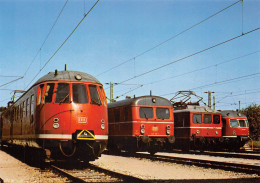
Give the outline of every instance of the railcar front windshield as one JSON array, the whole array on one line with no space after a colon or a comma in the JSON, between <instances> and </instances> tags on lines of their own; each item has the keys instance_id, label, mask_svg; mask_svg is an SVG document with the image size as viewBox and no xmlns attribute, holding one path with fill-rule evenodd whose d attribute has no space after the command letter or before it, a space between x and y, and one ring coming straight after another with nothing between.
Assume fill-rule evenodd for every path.
<instances>
[{"instance_id":1,"label":"railcar front windshield","mask_svg":"<svg viewBox=\"0 0 260 183\"><path fill-rule=\"evenodd\" d=\"M70 95L70 88L68 83L58 83L58 85L56 95L55 102L58 103L69 103Z\"/></svg>"},{"instance_id":2,"label":"railcar front windshield","mask_svg":"<svg viewBox=\"0 0 260 183\"><path fill-rule=\"evenodd\" d=\"M101 105L102 104L99 96L98 90L96 85L89 85L89 89L91 100L91 104L97 105Z\"/></svg>"},{"instance_id":3,"label":"railcar front windshield","mask_svg":"<svg viewBox=\"0 0 260 183\"><path fill-rule=\"evenodd\" d=\"M239 124L237 119L230 119L230 126L233 127L239 127Z\"/></svg>"},{"instance_id":4,"label":"railcar front windshield","mask_svg":"<svg viewBox=\"0 0 260 183\"><path fill-rule=\"evenodd\" d=\"M168 108L156 108L156 117L159 119L163 119L161 120L168 119L170 118L170 113Z\"/></svg>"},{"instance_id":5,"label":"railcar front windshield","mask_svg":"<svg viewBox=\"0 0 260 183\"><path fill-rule=\"evenodd\" d=\"M88 96L87 94L86 85L84 84L74 84L72 85L73 93L73 102L78 103L85 104L89 102Z\"/></svg>"},{"instance_id":6,"label":"railcar front windshield","mask_svg":"<svg viewBox=\"0 0 260 183\"><path fill-rule=\"evenodd\" d=\"M140 107L139 114L141 119L142 118L149 119L149 118L153 118L153 108L151 107Z\"/></svg>"},{"instance_id":7,"label":"railcar front windshield","mask_svg":"<svg viewBox=\"0 0 260 183\"><path fill-rule=\"evenodd\" d=\"M247 120L242 119L238 121L240 122L239 123L240 127L248 127L248 123Z\"/></svg>"},{"instance_id":8,"label":"railcar front windshield","mask_svg":"<svg viewBox=\"0 0 260 183\"><path fill-rule=\"evenodd\" d=\"M200 114L193 114L193 123L196 124L201 124L202 122L202 115Z\"/></svg>"}]
</instances>

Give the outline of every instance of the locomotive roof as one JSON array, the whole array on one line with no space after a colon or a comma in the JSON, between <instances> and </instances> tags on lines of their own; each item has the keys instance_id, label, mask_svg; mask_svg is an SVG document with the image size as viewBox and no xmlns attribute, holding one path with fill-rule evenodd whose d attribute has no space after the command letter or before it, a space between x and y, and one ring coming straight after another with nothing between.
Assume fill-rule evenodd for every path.
<instances>
[{"instance_id":1,"label":"locomotive roof","mask_svg":"<svg viewBox=\"0 0 260 183\"><path fill-rule=\"evenodd\" d=\"M47 81L56 81L60 80L73 81L81 81L97 83L101 84L99 80L96 79L96 78L89 74L83 72L75 71L57 71L53 72L50 72L44 76L39 79L34 85ZM80 78L82 79L79 79Z\"/></svg>"},{"instance_id":2,"label":"locomotive roof","mask_svg":"<svg viewBox=\"0 0 260 183\"><path fill-rule=\"evenodd\" d=\"M185 106L181 106L174 108L174 113L181 112L202 112L206 113L205 112L215 113L219 113L221 112L212 109L207 106L193 105L183 105Z\"/></svg>"},{"instance_id":3,"label":"locomotive roof","mask_svg":"<svg viewBox=\"0 0 260 183\"><path fill-rule=\"evenodd\" d=\"M223 117L245 117L246 119L246 115L243 114L237 111L231 110L222 110L224 111L220 111Z\"/></svg>"},{"instance_id":4,"label":"locomotive roof","mask_svg":"<svg viewBox=\"0 0 260 183\"><path fill-rule=\"evenodd\" d=\"M108 104L108 108L119 107L119 106L136 105L142 105L159 106L169 106L173 105L171 103L168 99L158 96L152 96L148 95L150 96L143 96L132 98L130 98L123 100L111 103Z\"/></svg>"}]
</instances>

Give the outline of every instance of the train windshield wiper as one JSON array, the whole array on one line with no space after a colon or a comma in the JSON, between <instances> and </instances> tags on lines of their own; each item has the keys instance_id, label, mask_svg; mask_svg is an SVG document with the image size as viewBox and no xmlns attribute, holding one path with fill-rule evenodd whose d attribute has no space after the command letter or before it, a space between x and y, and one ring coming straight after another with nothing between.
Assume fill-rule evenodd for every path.
<instances>
[{"instance_id":1,"label":"train windshield wiper","mask_svg":"<svg viewBox=\"0 0 260 183\"><path fill-rule=\"evenodd\" d=\"M67 94L64 98L59 101L59 104L64 103L66 102L64 102L69 96L69 94Z\"/></svg>"}]
</instances>

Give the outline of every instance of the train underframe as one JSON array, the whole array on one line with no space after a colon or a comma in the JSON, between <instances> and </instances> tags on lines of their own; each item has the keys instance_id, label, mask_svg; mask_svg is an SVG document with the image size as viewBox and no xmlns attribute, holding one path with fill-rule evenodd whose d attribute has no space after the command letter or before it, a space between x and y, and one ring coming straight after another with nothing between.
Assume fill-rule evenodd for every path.
<instances>
[{"instance_id":1,"label":"train underframe","mask_svg":"<svg viewBox=\"0 0 260 183\"><path fill-rule=\"evenodd\" d=\"M220 148L224 150L233 151L239 151L241 147L242 147L251 139L247 136L243 136L231 137L225 137L224 135L224 139L223 143L220 144Z\"/></svg>"},{"instance_id":2,"label":"train underframe","mask_svg":"<svg viewBox=\"0 0 260 183\"><path fill-rule=\"evenodd\" d=\"M190 136L192 137L182 138L176 138L176 141L174 145L174 148L181 149L185 151L194 150L198 150L202 151L207 150L214 150L218 149L219 145L220 144L225 140L221 137L212 137L194 136Z\"/></svg>"},{"instance_id":3,"label":"train underframe","mask_svg":"<svg viewBox=\"0 0 260 183\"><path fill-rule=\"evenodd\" d=\"M156 152L168 150L172 148L175 141L175 137L174 136L162 137L150 137L146 135L142 136L134 137L109 137L108 148L108 150L114 152L112 153L117 153L121 151L122 150L124 150L131 153L140 152L148 152L151 154L155 154Z\"/></svg>"},{"instance_id":4,"label":"train underframe","mask_svg":"<svg viewBox=\"0 0 260 183\"><path fill-rule=\"evenodd\" d=\"M30 155L32 151L32 155L47 162L54 160L67 159L81 160L86 162L93 161L99 157L100 157L102 152L106 149L107 145L107 140L95 140L94 135L92 139L78 139L75 137L72 138L72 140L50 139L38 139L40 138L34 139L33 138L27 139L18 139L8 138L0 140L1 146L5 145L9 147L14 147L15 151L17 149L24 154L28 153ZM74 133L77 134L78 132Z\"/></svg>"}]
</instances>

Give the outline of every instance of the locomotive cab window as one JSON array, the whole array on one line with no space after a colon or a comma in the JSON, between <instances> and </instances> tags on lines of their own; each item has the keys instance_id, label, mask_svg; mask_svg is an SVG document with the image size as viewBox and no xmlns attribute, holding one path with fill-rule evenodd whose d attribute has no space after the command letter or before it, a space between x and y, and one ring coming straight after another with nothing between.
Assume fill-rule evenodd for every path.
<instances>
[{"instance_id":1,"label":"locomotive cab window","mask_svg":"<svg viewBox=\"0 0 260 183\"><path fill-rule=\"evenodd\" d=\"M200 114L193 114L193 123L196 124L201 124L202 122L202 115Z\"/></svg>"},{"instance_id":2,"label":"locomotive cab window","mask_svg":"<svg viewBox=\"0 0 260 183\"><path fill-rule=\"evenodd\" d=\"M230 119L230 126L233 127L239 127L239 125L237 119Z\"/></svg>"},{"instance_id":3,"label":"locomotive cab window","mask_svg":"<svg viewBox=\"0 0 260 183\"><path fill-rule=\"evenodd\" d=\"M205 114L204 117L204 123L207 124L211 124L212 122L212 118L210 114Z\"/></svg>"},{"instance_id":4,"label":"locomotive cab window","mask_svg":"<svg viewBox=\"0 0 260 183\"><path fill-rule=\"evenodd\" d=\"M247 120L246 120L242 119L244 120L239 120L239 126L242 127L248 127L247 122Z\"/></svg>"},{"instance_id":5,"label":"locomotive cab window","mask_svg":"<svg viewBox=\"0 0 260 183\"><path fill-rule=\"evenodd\" d=\"M65 83L58 83L57 89L55 102L58 103L69 103L70 99L70 91L69 84Z\"/></svg>"},{"instance_id":6,"label":"locomotive cab window","mask_svg":"<svg viewBox=\"0 0 260 183\"><path fill-rule=\"evenodd\" d=\"M97 86L95 85L89 85L89 89L91 100L91 104L97 105L101 105L102 103L101 102L97 88Z\"/></svg>"},{"instance_id":7,"label":"locomotive cab window","mask_svg":"<svg viewBox=\"0 0 260 183\"><path fill-rule=\"evenodd\" d=\"M218 115L214 115L213 118L213 123L216 124L220 124L220 116Z\"/></svg>"},{"instance_id":8,"label":"locomotive cab window","mask_svg":"<svg viewBox=\"0 0 260 183\"><path fill-rule=\"evenodd\" d=\"M140 107L139 114L141 119L142 118L149 119L149 118L153 118L153 108L149 107Z\"/></svg>"},{"instance_id":9,"label":"locomotive cab window","mask_svg":"<svg viewBox=\"0 0 260 183\"><path fill-rule=\"evenodd\" d=\"M44 103L51 103L52 101L53 92L54 88L54 83L48 83L46 87L44 98Z\"/></svg>"},{"instance_id":10,"label":"locomotive cab window","mask_svg":"<svg viewBox=\"0 0 260 183\"><path fill-rule=\"evenodd\" d=\"M88 101L88 97L86 89L86 85L84 84L74 84L72 85L73 91L73 102L78 103L84 104L88 103L89 99Z\"/></svg>"},{"instance_id":11,"label":"locomotive cab window","mask_svg":"<svg viewBox=\"0 0 260 183\"><path fill-rule=\"evenodd\" d=\"M37 100L37 104L38 106L41 102L43 90L44 85L42 84L41 84L38 90L38 96Z\"/></svg>"},{"instance_id":12,"label":"locomotive cab window","mask_svg":"<svg viewBox=\"0 0 260 183\"><path fill-rule=\"evenodd\" d=\"M163 119L161 120L168 119L170 118L170 113L168 108L156 108L156 117L159 119Z\"/></svg>"}]
</instances>

